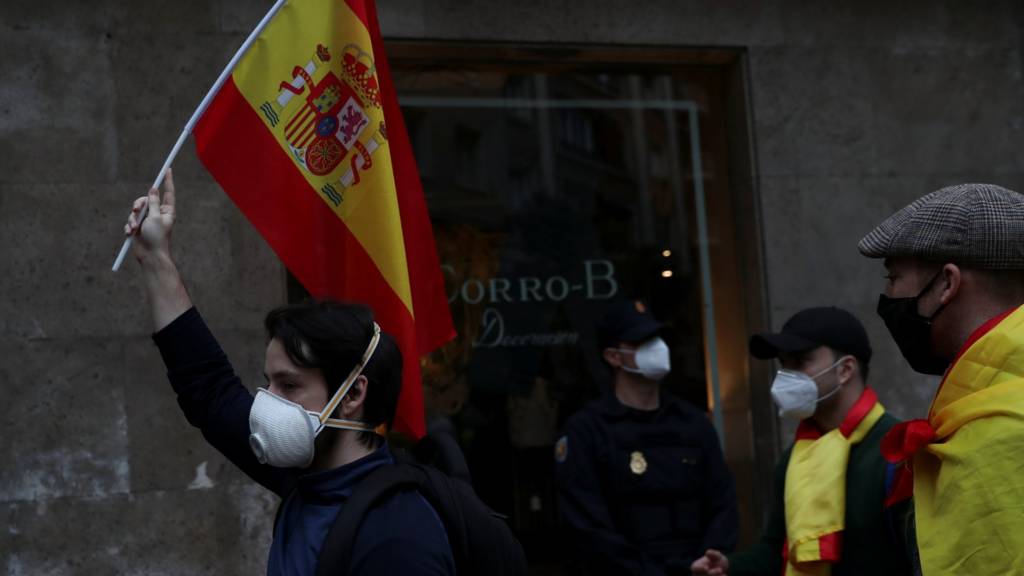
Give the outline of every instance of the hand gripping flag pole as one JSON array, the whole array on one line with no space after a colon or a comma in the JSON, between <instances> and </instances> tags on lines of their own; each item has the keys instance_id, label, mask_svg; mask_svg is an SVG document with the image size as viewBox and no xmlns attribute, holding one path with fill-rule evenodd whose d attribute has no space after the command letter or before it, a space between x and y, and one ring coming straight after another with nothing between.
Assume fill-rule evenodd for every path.
<instances>
[{"instance_id":1,"label":"hand gripping flag pole","mask_svg":"<svg viewBox=\"0 0 1024 576\"><path fill-rule=\"evenodd\" d=\"M237 64L270 21L288 0L277 0L240 47L224 69L192 115L176 142L153 183L152 188L158 188L161 184L167 171L187 138L209 105ZM124 242L112 266L112 271L118 271L133 242L133 236L129 236ZM149 211L144 207L139 218L140 226Z\"/></svg>"}]
</instances>

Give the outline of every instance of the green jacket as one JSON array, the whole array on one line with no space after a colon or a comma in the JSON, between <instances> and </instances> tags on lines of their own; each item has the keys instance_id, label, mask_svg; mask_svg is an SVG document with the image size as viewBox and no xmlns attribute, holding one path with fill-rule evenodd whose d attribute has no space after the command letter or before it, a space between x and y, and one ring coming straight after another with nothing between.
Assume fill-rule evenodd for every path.
<instances>
[{"instance_id":1,"label":"green jacket","mask_svg":"<svg viewBox=\"0 0 1024 576\"><path fill-rule=\"evenodd\" d=\"M879 450L882 436L899 421L889 414L885 414L862 441L851 448L847 474L845 529L843 533L841 561L833 566L832 576L874 576L905 575L911 573L901 539L894 534L894 519L903 516L903 510L885 510L887 464ZM783 565L782 552L786 535L784 503L784 487L786 471L793 447L789 447L776 467L774 483L775 493L767 523L760 541L747 550L729 556L729 576L781 576Z\"/></svg>"}]
</instances>

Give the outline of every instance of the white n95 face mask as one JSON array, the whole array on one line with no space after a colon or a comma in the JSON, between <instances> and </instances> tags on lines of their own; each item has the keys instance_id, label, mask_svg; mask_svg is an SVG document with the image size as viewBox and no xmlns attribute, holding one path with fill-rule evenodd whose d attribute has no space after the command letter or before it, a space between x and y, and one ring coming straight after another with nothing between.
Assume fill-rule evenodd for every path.
<instances>
[{"instance_id":1,"label":"white n95 face mask","mask_svg":"<svg viewBox=\"0 0 1024 576\"><path fill-rule=\"evenodd\" d=\"M280 397L263 388L257 391L250 413L249 420L251 433L249 439L250 446L260 463L285 468L305 468L311 464L314 453L314 443L320 424L317 414L308 412L300 405Z\"/></svg>"},{"instance_id":2,"label":"white n95 face mask","mask_svg":"<svg viewBox=\"0 0 1024 576\"><path fill-rule=\"evenodd\" d=\"M264 389L258 390L250 411L249 420L251 434L249 438L250 447L260 463L283 468L305 468L311 464L315 453L315 439L324 427L373 432L375 428L361 422L330 417L362 371L374 352L380 339L380 327L374 322L374 333L359 363L354 366L346 379L329 400L321 412L307 411L300 405L280 397Z\"/></svg>"},{"instance_id":3,"label":"white n95 face mask","mask_svg":"<svg viewBox=\"0 0 1024 576\"><path fill-rule=\"evenodd\" d=\"M671 371L670 351L666 343L659 336L646 342L635 350L617 349L621 353L635 353L635 361L637 368L621 365L622 369L628 372L639 374L649 379L657 381L662 379Z\"/></svg>"},{"instance_id":4,"label":"white n95 face mask","mask_svg":"<svg viewBox=\"0 0 1024 576\"><path fill-rule=\"evenodd\" d=\"M841 388L841 384L824 396L818 398L818 390L815 379L835 368L844 358L840 358L835 363L813 376L809 376L801 372L782 369L778 371L771 388L771 394L778 408L780 417L801 420L811 417L815 412L818 403L832 396Z\"/></svg>"}]
</instances>

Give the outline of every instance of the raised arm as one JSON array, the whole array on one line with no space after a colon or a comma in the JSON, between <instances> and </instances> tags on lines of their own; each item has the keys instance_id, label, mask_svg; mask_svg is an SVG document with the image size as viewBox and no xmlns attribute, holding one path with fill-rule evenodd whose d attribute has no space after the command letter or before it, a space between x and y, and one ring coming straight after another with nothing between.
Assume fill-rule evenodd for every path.
<instances>
[{"instance_id":1,"label":"raised arm","mask_svg":"<svg viewBox=\"0 0 1024 576\"><path fill-rule=\"evenodd\" d=\"M125 230L126 235L136 237L133 246L133 254L140 264L145 288L150 304L155 333L159 331L193 306L191 300L185 288L171 255L170 240L175 218L175 191L172 171L168 169L163 185L163 195L155 188L151 189L147 196L140 197L134 203ZM149 212L143 219L143 211Z\"/></svg>"},{"instance_id":2,"label":"raised arm","mask_svg":"<svg viewBox=\"0 0 1024 576\"><path fill-rule=\"evenodd\" d=\"M206 440L254 480L282 496L288 488L286 471L259 464L248 445L249 427L248 418L253 398L237 376L223 351L199 314L194 308L171 255L170 239L175 219L175 189L172 175L169 170L164 181L162 197L156 188L134 202L125 230L126 234L135 236L133 254L140 264L154 324L154 341L158 347L167 369L168 378L178 398L178 402L187 420L201 430Z\"/></svg>"}]
</instances>

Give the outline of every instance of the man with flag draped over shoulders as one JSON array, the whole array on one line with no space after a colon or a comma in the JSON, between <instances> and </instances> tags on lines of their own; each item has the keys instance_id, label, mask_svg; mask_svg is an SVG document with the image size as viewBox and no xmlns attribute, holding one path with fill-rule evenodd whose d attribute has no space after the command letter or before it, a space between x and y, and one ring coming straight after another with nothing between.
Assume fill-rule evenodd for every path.
<instances>
[{"instance_id":1,"label":"man with flag draped over shoulders","mask_svg":"<svg viewBox=\"0 0 1024 576\"><path fill-rule=\"evenodd\" d=\"M395 461L381 431L392 425L401 385L402 357L393 339L379 328L371 311L364 306L323 301L280 307L266 315L265 325L268 341L263 371L268 385L253 396L236 375L228 359L191 300L170 252L170 237L176 219L173 177L168 174L162 199L155 189L136 201L125 232L136 236L134 255L138 258L154 324L153 339L160 351L179 404L188 421L201 430L205 439L243 472L281 498L266 573L273 575L313 575L326 537L342 507L364 478ZM360 524L347 574L411 574L427 576L452 576L456 569L445 529L435 509L416 491L399 492L374 507ZM145 205L150 213L140 224L138 216Z\"/></svg>"},{"instance_id":2,"label":"man with flag draped over shoulders","mask_svg":"<svg viewBox=\"0 0 1024 576\"><path fill-rule=\"evenodd\" d=\"M795 441L777 465L774 482L775 495L761 540L745 551L727 556L716 550L709 550L690 567L694 574L718 576L892 576L908 574L909 569L898 539L891 535L889 516L884 509L888 468L878 448L884 434L899 421L887 413L866 381L872 352L865 329L853 314L833 306L801 310L786 322L779 333L757 334L750 341L750 354L761 359L778 358L781 366L770 391L782 417L800 420Z\"/></svg>"},{"instance_id":3,"label":"man with flag draped over shoulders","mask_svg":"<svg viewBox=\"0 0 1024 576\"><path fill-rule=\"evenodd\" d=\"M1024 195L996 185L968 183L943 188L917 199L888 218L858 243L862 255L883 259L888 272L885 290L879 297L878 310L905 359L916 372L943 376L926 418L897 425L881 444L887 460L900 463L891 502L913 498L913 523L908 531L912 554L924 576L995 574L1024 574L1024 308Z\"/></svg>"}]
</instances>

